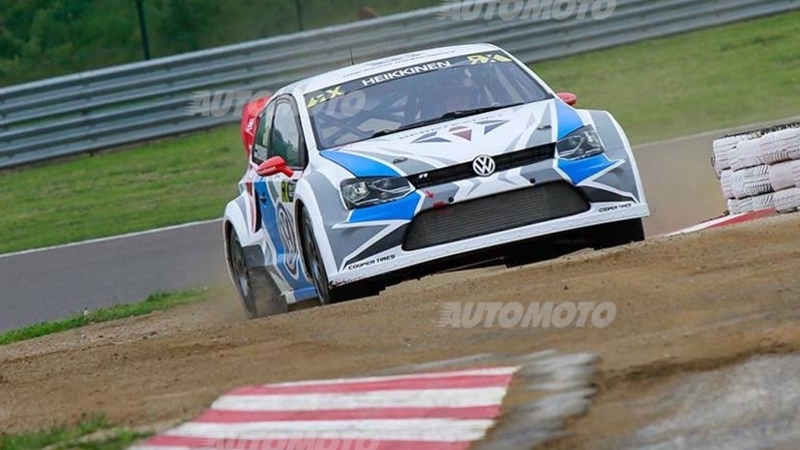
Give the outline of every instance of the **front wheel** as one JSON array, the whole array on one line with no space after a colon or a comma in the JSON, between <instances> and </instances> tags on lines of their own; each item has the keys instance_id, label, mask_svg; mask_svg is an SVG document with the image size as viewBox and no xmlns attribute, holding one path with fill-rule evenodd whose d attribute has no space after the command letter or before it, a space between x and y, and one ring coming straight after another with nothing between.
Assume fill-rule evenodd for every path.
<instances>
[{"instance_id":1,"label":"front wheel","mask_svg":"<svg viewBox=\"0 0 800 450\"><path fill-rule=\"evenodd\" d=\"M274 281L264 267L248 268L246 262L245 255L238 236L235 230L231 230L228 243L229 255L229 263L234 282L247 317L253 319L282 314L288 312L288 305Z\"/></svg>"},{"instance_id":2,"label":"front wheel","mask_svg":"<svg viewBox=\"0 0 800 450\"><path fill-rule=\"evenodd\" d=\"M348 285L336 288L331 288L322 256L314 232L312 221L307 209L303 207L301 214L301 228L303 259L312 281L316 289L320 305L326 305L343 301L375 295L380 291L379 287L356 284Z\"/></svg>"},{"instance_id":3,"label":"front wheel","mask_svg":"<svg viewBox=\"0 0 800 450\"><path fill-rule=\"evenodd\" d=\"M301 213L302 219L301 225L303 257L310 276L316 289L320 305L325 305L333 303L337 301L336 297L329 285L327 274L321 254L315 237L312 222L308 211L304 206Z\"/></svg>"}]
</instances>

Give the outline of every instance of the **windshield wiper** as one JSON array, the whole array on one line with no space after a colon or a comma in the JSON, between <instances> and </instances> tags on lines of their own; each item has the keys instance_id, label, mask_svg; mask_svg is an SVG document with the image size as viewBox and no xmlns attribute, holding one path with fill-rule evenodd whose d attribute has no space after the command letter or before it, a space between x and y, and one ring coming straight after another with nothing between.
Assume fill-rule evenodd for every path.
<instances>
[{"instance_id":1,"label":"windshield wiper","mask_svg":"<svg viewBox=\"0 0 800 450\"><path fill-rule=\"evenodd\" d=\"M505 105L497 106L492 106L463 110L452 111L444 114L437 119L441 120L446 120L465 117L473 115L477 115L501 109L509 108L521 105L524 103L516 103L514 104Z\"/></svg>"},{"instance_id":2,"label":"windshield wiper","mask_svg":"<svg viewBox=\"0 0 800 450\"><path fill-rule=\"evenodd\" d=\"M373 138L383 136L394 133L407 130L437 123L447 119L440 117L430 119L401 126L396 128L380 130L371 135L370 138Z\"/></svg>"},{"instance_id":3,"label":"windshield wiper","mask_svg":"<svg viewBox=\"0 0 800 450\"><path fill-rule=\"evenodd\" d=\"M463 110L452 111L445 113L438 117L401 126L397 128L380 130L372 134L369 138L373 138L424 126L430 125L448 120L470 116L489 112L501 109L509 108L522 105L524 103L515 103L513 104L496 106L492 106Z\"/></svg>"}]
</instances>

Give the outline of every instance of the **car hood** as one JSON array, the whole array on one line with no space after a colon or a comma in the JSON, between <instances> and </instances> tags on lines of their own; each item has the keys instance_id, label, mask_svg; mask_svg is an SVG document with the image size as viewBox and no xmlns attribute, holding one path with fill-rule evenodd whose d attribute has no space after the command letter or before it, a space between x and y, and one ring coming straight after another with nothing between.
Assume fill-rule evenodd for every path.
<instances>
[{"instance_id":1,"label":"car hood","mask_svg":"<svg viewBox=\"0 0 800 450\"><path fill-rule=\"evenodd\" d=\"M358 176L385 176L391 174L404 175L422 172L470 161L480 155L496 155L552 143L583 125L576 111L559 99L550 99L445 122L354 143L336 149L321 151L322 156L339 164Z\"/></svg>"}]
</instances>

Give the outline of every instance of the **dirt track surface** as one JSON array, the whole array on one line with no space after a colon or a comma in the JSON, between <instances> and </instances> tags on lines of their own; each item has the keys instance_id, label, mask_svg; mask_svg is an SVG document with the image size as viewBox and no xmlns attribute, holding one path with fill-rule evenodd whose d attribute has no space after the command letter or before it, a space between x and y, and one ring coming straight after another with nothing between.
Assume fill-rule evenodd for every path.
<instances>
[{"instance_id":1,"label":"dirt track surface","mask_svg":"<svg viewBox=\"0 0 800 450\"><path fill-rule=\"evenodd\" d=\"M596 396L589 413L570 422L571 437L558 442L556 448L612 448L615 437L624 435L645 421L630 407L635 399L665 387L688 374L743 362L753 355L800 351L800 280L799 216L792 215L684 236L657 239L609 251L574 254L556 261L509 270L497 269L447 274L393 287L378 297L256 321L244 321L230 289L221 289L212 301L126 321L100 325L0 348L0 431L14 431L78 419L83 412L102 412L112 421L130 425L165 423L192 418L226 390L248 384L357 375L399 366L491 352L527 353L550 349L599 355ZM618 309L614 321L605 328L445 328L435 325L446 301L484 301L520 302L573 301L614 302Z\"/></svg>"}]
</instances>

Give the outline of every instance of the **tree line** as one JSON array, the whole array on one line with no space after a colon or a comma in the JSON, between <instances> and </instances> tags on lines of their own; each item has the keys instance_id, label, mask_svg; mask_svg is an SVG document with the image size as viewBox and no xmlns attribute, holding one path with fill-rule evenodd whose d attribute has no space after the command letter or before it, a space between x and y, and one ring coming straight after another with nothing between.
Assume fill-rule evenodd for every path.
<instances>
[{"instance_id":1,"label":"tree line","mask_svg":"<svg viewBox=\"0 0 800 450\"><path fill-rule=\"evenodd\" d=\"M143 60L144 56L137 0L0 0L0 87L55 76ZM155 58L299 31L301 27L307 29L357 20L366 6L383 14L397 12L439 4L438 0L375 0L365 5L361 0L219 0L141 0L143 9L151 57Z\"/></svg>"}]
</instances>

